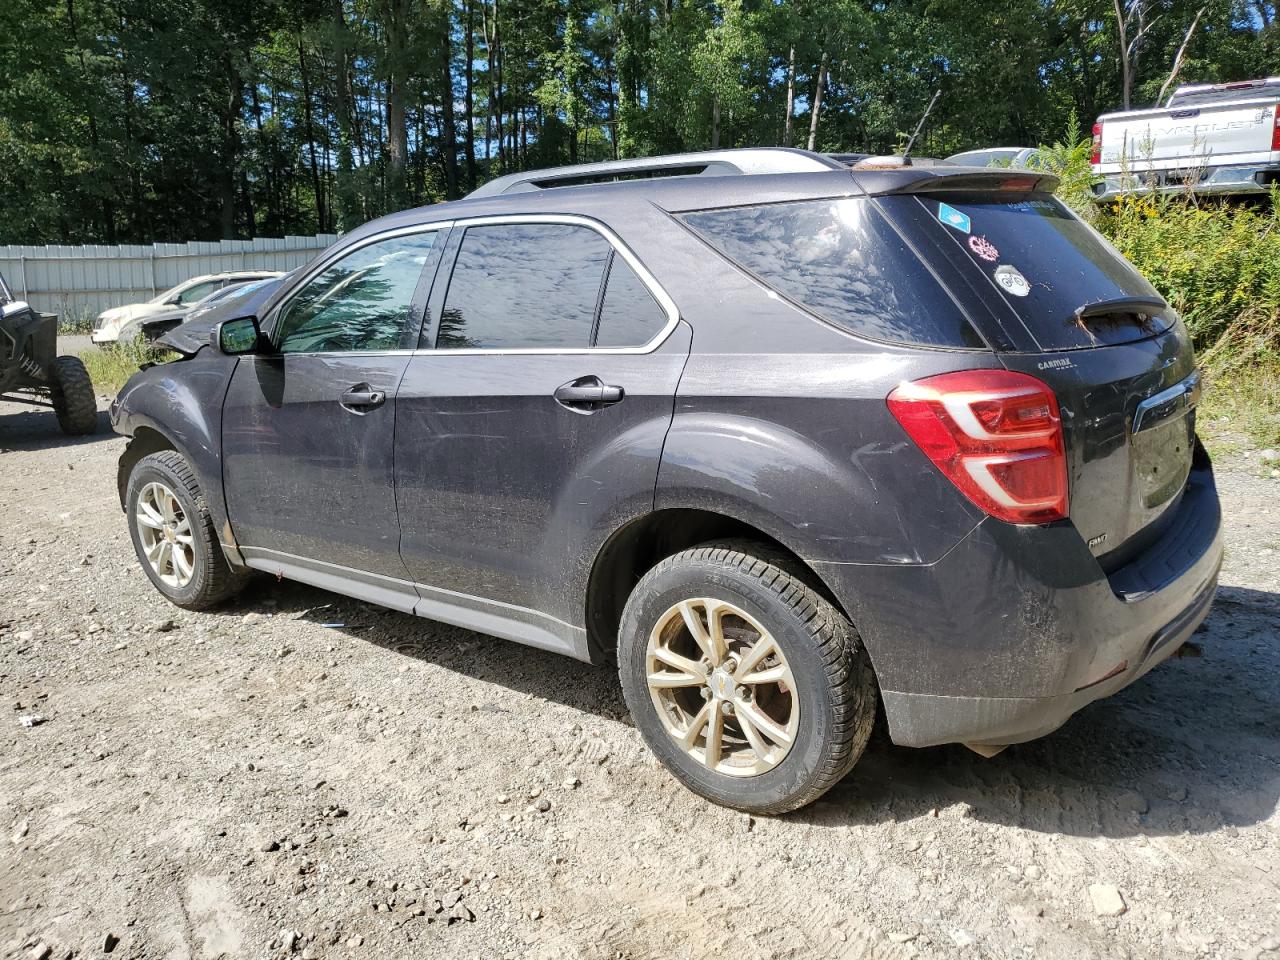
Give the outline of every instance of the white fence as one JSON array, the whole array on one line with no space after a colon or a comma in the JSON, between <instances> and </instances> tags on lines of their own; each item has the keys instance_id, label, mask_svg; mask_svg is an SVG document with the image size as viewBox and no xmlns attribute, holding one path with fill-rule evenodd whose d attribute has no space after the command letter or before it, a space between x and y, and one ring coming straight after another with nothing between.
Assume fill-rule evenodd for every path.
<instances>
[{"instance_id":1,"label":"white fence","mask_svg":"<svg viewBox=\"0 0 1280 960\"><path fill-rule=\"evenodd\" d=\"M66 316L95 315L106 308L147 300L192 276L244 269L287 271L303 264L338 238L332 234L309 237L266 238L247 241L160 243L152 245L94 246L0 246L0 271L13 291L37 309Z\"/></svg>"}]
</instances>

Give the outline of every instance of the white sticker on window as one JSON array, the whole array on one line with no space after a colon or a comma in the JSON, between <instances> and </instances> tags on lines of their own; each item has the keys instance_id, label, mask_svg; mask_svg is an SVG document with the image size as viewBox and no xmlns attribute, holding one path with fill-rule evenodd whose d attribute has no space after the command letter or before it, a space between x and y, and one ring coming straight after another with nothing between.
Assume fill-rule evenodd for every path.
<instances>
[{"instance_id":1,"label":"white sticker on window","mask_svg":"<svg viewBox=\"0 0 1280 960\"><path fill-rule=\"evenodd\" d=\"M1018 297L1027 297L1030 292L1030 285L1024 276L1017 268L1010 265L1000 265L995 271L994 277L996 281L1005 292Z\"/></svg>"}]
</instances>

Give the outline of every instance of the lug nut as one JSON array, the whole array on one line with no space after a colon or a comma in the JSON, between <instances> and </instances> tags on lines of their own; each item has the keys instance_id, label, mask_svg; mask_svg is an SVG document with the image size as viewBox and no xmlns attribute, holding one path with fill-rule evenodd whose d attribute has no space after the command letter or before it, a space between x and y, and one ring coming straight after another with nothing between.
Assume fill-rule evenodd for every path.
<instances>
[{"instance_id":1,"label":"lug nut","mask_svg":"<svg viewBox=\"0 0 1280 960\"><path fill-rule=\"evenodd\" d=\"M728 701L722 702L721 713L727 716L732 715L734 711L733 704Z\"/></svg>"},{"instance_id":2,"label":"lug nut","mask_svg":"<svg viewBox=\"0 0 1280 960\"><path fill-rule=\"evenodd\" d=\"M703 686L700 691L701 695L704 700L709 700L712 696L712 692L709 687Z\"/></svg>"}]
</instances>

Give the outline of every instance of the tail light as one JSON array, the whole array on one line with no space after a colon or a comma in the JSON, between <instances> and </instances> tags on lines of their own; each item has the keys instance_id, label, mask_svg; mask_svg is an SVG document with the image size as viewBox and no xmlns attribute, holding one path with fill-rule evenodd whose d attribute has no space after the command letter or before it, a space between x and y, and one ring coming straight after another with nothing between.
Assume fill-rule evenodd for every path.
<instances>
[{"instance_id":1,"label":"tail light","mask_svg":"<svg viewBox=\"0 0 1280 960\"><path fill-rule=\"evenodd\" d=\"M1062 430L1057 399L1046 384L1032 376L1015 372L989 369L954 372L900 385L886 398L889 410L923 452L974 504L993 517L1015 524L1040 524L1068 517L1068 483Z\"/></svg>"},{"instance_id":2,"label":"tail light","mask_svg":"<svg viewBox=\"0 0 1280 960\"><path fill-rule=\"evenodd\" d=\"M1280 151L1280 105L1277 105L1275 113L1271 151Z\"/></svg>"},{"instance_id":3,"label":"tail light","mask_svg":"<svg viewBox=\"0 0 1280 960\"><path fill-rule=\"evenodd\" d=\"M1094 123L1092 130L1092 149L1090 162L1093 164L1100 164L1102 151L1102 133L1103 125L1100 123Z\"/></svg>"}]
</instances>

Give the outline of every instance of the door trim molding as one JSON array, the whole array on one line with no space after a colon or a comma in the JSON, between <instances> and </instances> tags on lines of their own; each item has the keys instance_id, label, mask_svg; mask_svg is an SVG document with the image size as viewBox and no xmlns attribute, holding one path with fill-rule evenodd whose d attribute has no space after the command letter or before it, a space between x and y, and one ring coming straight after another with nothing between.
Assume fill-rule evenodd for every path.
<instances>
[{"instance_id":1,"label":"door trim molding","mask_svg":"<svg viewBox=\"0 0 1280 960\"><path fill-rule=\"evenodd\" d=\"M246 566L402 612L446 623L583 660L590 660L586 630L534 609L357 569L261 547L240 546Z\"/></svg>"}]
</instances>

